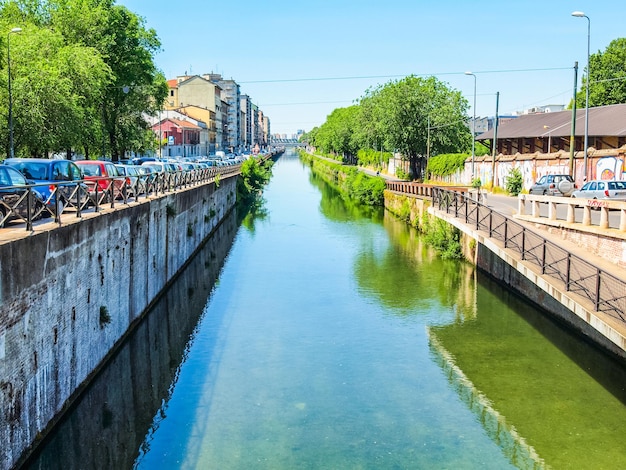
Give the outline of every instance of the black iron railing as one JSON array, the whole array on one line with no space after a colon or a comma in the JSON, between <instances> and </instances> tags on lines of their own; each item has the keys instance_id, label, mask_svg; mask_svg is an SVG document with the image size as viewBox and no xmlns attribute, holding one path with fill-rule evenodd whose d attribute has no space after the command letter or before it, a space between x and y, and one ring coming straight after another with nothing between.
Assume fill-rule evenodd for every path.
<instances>
[{"instance_id":1,"label":"black iron railing","mask_svg":"<svg viewBox=\"0 0 626 470\"><path fill-rule=\"evenodd\" d=\"M52 218L61 226L61 215L72 210L79 219L85 211L97 212L106 207L114 208L121 204L126 205L130 202L160 195L213 181L217 177L222 178L237 175L241 172L241 164L221 166L170 173L155 173L132 176L106 177L88 180L71 181L10 187L3 187L0 191L0 227L4 227L6 222L15 220L24 222L27 231L33 231L33 222L40 219ZM47 198L41 196L42 192L37 189L45 186Z\"/></svg>"},{"instance_id":2,"label":"black iron railing","mask_svg":"<svg viewBox=\"0 0 626 470\"><path fill-rule=\"evenodd\" d=\"M511 250L520 255L521 259L537 267L542 274L556 281L567 291L575 293L590 301L596 311L603 312L619 321L626 323L626 282L597 267L502 214L492 210L465 194L435 187L432 191L433 207L462 220L477 230L483 232L493 239L501 241L506 249Z\"/></svg>"}]
</instances>

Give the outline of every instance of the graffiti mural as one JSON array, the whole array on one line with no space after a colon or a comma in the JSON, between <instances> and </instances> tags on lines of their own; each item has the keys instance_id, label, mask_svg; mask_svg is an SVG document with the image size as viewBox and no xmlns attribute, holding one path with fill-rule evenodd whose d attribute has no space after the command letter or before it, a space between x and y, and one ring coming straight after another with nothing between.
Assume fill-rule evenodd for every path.
<instances>
[{"instance_id":1,"label":"graffiti mural","mask_svg":"<svg viewBox=\"0 0 626 470\"><path fill-rule=\"evenodd\" d=\"M611 180L615 179L620 180L626 179L626 175L624 171L624 163L622 159L614 157L605 157L599 159L596 164L595 171L595 179L606 180Z\"/></svg>"}]
</instances>

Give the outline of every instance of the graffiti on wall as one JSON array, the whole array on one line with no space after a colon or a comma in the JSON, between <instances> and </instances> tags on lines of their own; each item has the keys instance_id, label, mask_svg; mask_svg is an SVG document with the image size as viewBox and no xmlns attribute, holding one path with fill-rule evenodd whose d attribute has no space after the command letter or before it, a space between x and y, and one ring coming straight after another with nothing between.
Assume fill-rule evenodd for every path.
<instances>
[{"instance_id":1,"label":"graffiti on wall","mask_svg":"<svg viewBox=\"0 0 626 470\"><path fill-rule=\"evenodd\" d=\"M614 157L605 157L599 159L596 164L595 171L595 179L606 180L611 180L613 179L622 180L626 179L626 173L624 170L624 163L622 159Z\"/></svg>"}]
</instances>

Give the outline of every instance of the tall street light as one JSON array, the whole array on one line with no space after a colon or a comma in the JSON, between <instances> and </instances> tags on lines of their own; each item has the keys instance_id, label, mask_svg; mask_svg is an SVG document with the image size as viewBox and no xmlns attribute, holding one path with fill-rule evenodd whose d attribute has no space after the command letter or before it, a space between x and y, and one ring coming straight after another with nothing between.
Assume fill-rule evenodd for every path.
<instances>
[{"instance_id":1,"label":"tall street light","mask_svg":"<svg viewBox=\"0 0 626 470\"><path fill-rule=\"evenodd\" d=\"M17 26L9 31L7 38L7 57L8 79L8 93L9 105L8 114L9 136L9 154L10 158L14 157L13 130L12 107L12 98L11 75L10 48L10 37L11 33L19 33L23 30Z\"/></svg>"},{"instance_id":2,"label":"tall street light","mask_svg":"<svg viewBox=\"0 0 626 470\"><path fill-rule=\"evenodd\" d=\"M590 18L581 11L575 11L570 14L575 17L586 18L588 22L587 35L587 68L586 91L585 116L584 148L584 169L583 173L585 181L587 179L588 149L588 138L589 104L590 73Z\"/></svg>"},{"instance_id":3,"label":"tall street light","mask_svg":"<svg viewBox=\"0 0 626 470\"><path fill-rule=\"evenodd\" d=\"M475 173L474 165L475 159L475 136L476 108L476 75L469 71L464 74L474 77L474 82L473 105L473 110L472 133L472 155L471 170L471 174L472 184L474 179Z\"/></svg>"}]
</instances>

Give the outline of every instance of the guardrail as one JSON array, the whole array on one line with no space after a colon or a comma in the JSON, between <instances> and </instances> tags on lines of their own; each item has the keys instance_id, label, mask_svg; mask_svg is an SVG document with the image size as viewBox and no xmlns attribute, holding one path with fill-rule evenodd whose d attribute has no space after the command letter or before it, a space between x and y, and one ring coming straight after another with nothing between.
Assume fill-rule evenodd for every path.
<instances>
[{"instance_id":1,"label":"guardrail","mask_svg":"<svg viewBox=\"0 0 626 470\"><path fill-rule=\"evenodd\" d=\"M432 198L433 193L433 189L440 188L442 186L412 182L402 181L386 180L386 189L397 192L428 198ZM445 188L462 193L470 192L473 190L466 186L451 186Z\"/></svg>"},{"instance_id":2,"label":"guardrail","mask_svg":"<svg viewBox=\"0 0 626 470\"><path fill-rule=\"evenodd\" d=\"M461 193L435 187L432 192L433 206L463 221L477 230L483 232L491 238L502 242L505 249L511 250L520 255L521 259L539 268L540 272L560 284L567 291L575 293L590 301L595 311L602 312L621 322L626 324L626 282L584 260L518 223Z\"/></svg>"},{"instance_id":3,"label":"guardrail","mask_svg":"<svg viewBox=\"0 0 626 470\"><path fill-rule=\"evenodd\" d=\"M552 221L562 220L568 223L580 223L584 226L597 226L605 230L610 227L610 217L611 211L619 211L619 222L613 222L614 228L626 233L626 202L603 199L590 199L521 194L518 198L518 215L523 216L528 215L527 203L530 203L531 216L537 218L544 218ZM547 203L548 209L547 215L541 213L541 206ZM592 217L592 210L597 210L601 213L599 217Z\"/></svg>"},{"instance_id":4,"label":"guardrail","mask_svg":"<svg viewBox=\"0 0 626 470\"><path fill-rule=\"evenodd\" d=\"M115 206L159 195L214 181L216 177L228 177L241 173L241 164L215 167L170 173L156 173L133 176L104 177L90 180L66 181L51 184L47 183L22 186L3 187L0 193L0 227L4 227L8 220L20 220L25 223L26 231L33 231L33 222L43 218L53 217L55 222L61 225L61 215L73 208L77 218L82 217L82 213L88 211L99 212L105 207L115 208ZM45 200L36 188L47 187L51 194ZM2 192L11 191L18 194L10 198L4 197ZM100 187L99 182L107 182Z\"/></svg>"}]
</instances>

